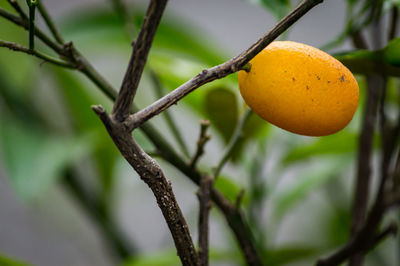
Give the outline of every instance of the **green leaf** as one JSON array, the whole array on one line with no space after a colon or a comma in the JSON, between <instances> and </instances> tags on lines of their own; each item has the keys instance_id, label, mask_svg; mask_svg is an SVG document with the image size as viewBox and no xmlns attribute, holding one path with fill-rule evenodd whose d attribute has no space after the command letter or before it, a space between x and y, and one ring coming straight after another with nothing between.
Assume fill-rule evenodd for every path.
<instances>
[{"instance_id":1,"label":"green leaf","mask_svg":"<svg viewBox=\"0 0 400 266\"><path fill-rule=\"evenodd\" d=\"M320 252L320 249L314 247L300 246L292 245L294 246L287 246L279 247L275 249L269 250L263 254L264 258L264 261L266 265L274 266L285 265L289 263L298 262L302 260L310 258L312 256L314 256Z\"/></svg>"},{"instance_id":2,"label":"green leaf","mask_svg":"<svg viewBox=\"0 0 400 266\"><path fill-rule=\"evenodd\" d=\"M385 61L389 64L395 66L400 66L400 38L395 38L389 42L383 50L383 56Z\"/></svg>"},{"instance_id":3,"label":"green leaf","mask_svg":"<svg viewBox=\"0 0 400 266\"><path fill-rule=\"evenodd\" d=\"M20 124L12 120L3 119L1 123L8 126L0 128L0 142L2 149L2 154L5 161L12 184L18 194L23 198L28 200L40 196L50 185L54 183L64 169L83 156L87 154L90 149L92 137L88 136L84 136L79 138L68 137L52 136L46 135L43 131Z\"/></svg>"},{"instance_id":4,"label":"green leaf","mask_svg":"<svg viewBox=\"0 0 400 266\"><path fill-rule=\"evenodd\" d=\"M212 126L214 126L221 134L226 142L229 141L234 131L238 121L238 106L236 96L233 92L228 89L219 87L212 89L208 92L204 100L204 109L207 115L206 118L210 120Z\"/></svg>"},{"instance_id":5,"label":"green leaf","mask_svg":"<svg viewBox=\"0 0 400 266\"><path fill-rule=\"evenodd\" d=\"M325 155L340 154L351 153L355 151L357 147L358 143L358 136L357 134L345 131L343 131L336 134L319 138L307 145L303 145L296 147L292 149L284 156L283 161L284 164L287 164L310 158L317 155Z\"/></svg>"},{"instance_id":6,"label":"green leaf","mask_svg":"<svg viewBox=\"0 0 400 266\"><path fill-rule=\"evenodd\" d=\"M4 256L0 254L0 265L3 266L29 266L29 264L12 259L8 257Z\"/></svg>"}]
</instances>

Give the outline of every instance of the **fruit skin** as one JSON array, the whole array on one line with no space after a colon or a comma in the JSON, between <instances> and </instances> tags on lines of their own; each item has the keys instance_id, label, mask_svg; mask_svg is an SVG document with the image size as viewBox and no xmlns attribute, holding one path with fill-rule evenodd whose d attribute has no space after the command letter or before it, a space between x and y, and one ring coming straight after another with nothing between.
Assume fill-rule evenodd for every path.
<instances>
[{"instance_id":1,"label":"fruit skin","mask_svg":"<svg viewBox=\"0 0 400 266\"><path fill-rule=\"evenodd\" d=\"M265 120L281 128L294 133L309 136L323 136L335 133L345 127L351 120L358 106L359 94L359 88L357 82L352 74L346 67L333 57L318 49L304 44L288 41L275 41L268 46L250 61L251 66L249 73L243 70L238 73L240 91L242 96L251 109Z\"/></svg>"}]
</instances>

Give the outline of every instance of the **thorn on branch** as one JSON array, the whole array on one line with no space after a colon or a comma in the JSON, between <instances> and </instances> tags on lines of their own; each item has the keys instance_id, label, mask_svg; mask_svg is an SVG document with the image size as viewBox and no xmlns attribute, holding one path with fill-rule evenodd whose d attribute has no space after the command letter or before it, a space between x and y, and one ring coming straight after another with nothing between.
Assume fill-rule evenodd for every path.
<instances>
[{"instance_id":1,"label":"thorn on branch","mask_svg":"<svg viewBox=\"0 0 400 266\"><path fill-rule=\"evenodd\" d=\"M189 164L191 169L195 168L196 164L201 156L204 154L204 147L206 143L211 139L210 135L207 135L207 129L209 128L210 124L211 123L207 120L202 120L200 123L201 129L200 127L200 132L199 137L197 143L197 148L195 153Z\"/></svg>"}]
</instances>

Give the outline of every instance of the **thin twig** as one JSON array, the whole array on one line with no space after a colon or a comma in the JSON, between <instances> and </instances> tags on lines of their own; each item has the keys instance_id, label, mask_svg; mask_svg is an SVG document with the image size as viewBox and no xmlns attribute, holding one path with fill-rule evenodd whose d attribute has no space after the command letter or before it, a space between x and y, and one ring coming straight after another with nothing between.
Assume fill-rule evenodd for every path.
<instances>
[{"instance_id":1,"label":"thin twig","mask_svg":"<svg viewBox=\"0 0 400 266\"><path fill-rule=\"evenodd\" d=\"M133 101L147 58L149 52L156 32L168 0L151 0L146 15L137 39L135 43L128 67L123 80L120 91L114 105L112 113L113 118L119 121L123 121L128 117L131 110Z\"/></svg>"},{"instance_id":2,"label":"thin twig","mask_svg":"<svg viewBox=\"0 0 400 266\"><path fill-rule=\"evenodd\" d=\"M11 50L24 53L31 55L32 55L45 61L56 65L72 69L75 69L76 67L75 65L69 62L63 61L40 52L36 50L32 50L27 47L22 46L16 43L0 40L0 47L5 47L10 49Z\"/></svg>"},{"instance_id":3,"label":"thin twig","mask_svg":"<svg viewBox=\"0 0 400 266\"><path fill-rule=\"evenodd\" d=\"M167 223L174 241L179 256L183 265L190 265L197 266L199 263L198 256L194 248L187 224L177 202L170 183L165 177L158 163L143 151L139 145L134 140L130 132L126 130L124 124L112 119L101 106L92 106L92 108L102 121L115 144L124 157L141 178L149 187L152 191Z\"/></svg>"},{"instance_id":4,"label":"thin twig","mask_svg":"<svg viewBox=\"0 0 400 266\"><path fill-rule=\"evenodd\" d=\"M163 114L166 122L177 142L184 155L189 158L189 152L186 144L179 129L178 129L177 125L172 117L172 116L168 110L166 110ZM151 81L152 81L154 86L153 87L157 97L160 98L163 96L163 92L161 83L155 71L151 69L149 70Z\"/></svg>"},{"instance_id":5,"label":"thin twig","mask_svg":"<svg viewBox=\"0 0 400 266\"><path fill-rule=\"evenodd\" d=\"M65 55L63 46L57 43L52 40L44 33L39 29L35 27L34 33L40 40L53 50L60 55ZM27 30L29 30L29 20L16 16L13 14L1 8L0 9L0 17L2 17L13 23L22 27Z\"/></svg>"},{"instance_id":6,"label":"thin twig","mask_svg":"<svg viewBox=\"0 0 400 266\"><path fill-rule=\"evenodd\" d=\"M27 15L24 12L16 0L8 0L8 2L14 9L19 15L22 19L28 19Z\"/></svg>"},{"instance_id":7,"label":"thin twig","mask_svg":"<svg viewBox=\"0 0 400 266\"><path fill-rule=\"evenodd\" d=\"M207 134L207 130L210 125L210 122L207 120L202 120L200 123L200 132L199 137L197 143L197 148L195 153L189 164L191 168L195 168L196 166L196 164L199 159L204 153L204 147L206 143L210 140L210 136L208 135Z\"/></svg>"},{"instance_id":8,"label":"thin twig","mask_svg":"<svg viewBox=\"0 0 400 266\"><path fill-rule=\"evenodd\" d=\"M127 122L127 126L132 130L179 101L188 94L194 90L205 84L215 80L220 79L228 75L236 72L240 70L256 55L269 44L315 6L323 2L323 0L304 0L300 5L284 18L269 32L245 51L234 58L220 65L204 70L193 78L182 85L162 98L133 115L130 116Z\"/></svg>"},{"instance_id":9,"label":"thin twig","mask_svg":"<svg viewBox=\"0 0 400 266\"><path fill-rule=\"evenodd\" d=\"M252 114L253 113L251 109L247 109L236 127L235 131L230 140L224 153L224 154L217 165L213 174L214 179L217 179L222 169L231 157L238 143L239 143L243 136L243 129L245 124Z\"/></svg>"},{"instance_id":10,"label":"thin twig","mask_svg":"<svg viewBox=\"0 0 400 266\"><path fill-rule=\"evenodd\" d=\"M209 216L210 210L212 206L211 197L211 193L213 184L213 180L207 176L203 175L200 182L200 187L197 193L200 205L199 216L199 242L198 253L201 266L208 266L209 262Z\"/></svg>"},{"instance_id":11,"label":"thin twig","mask_svg":"<svg viewBox=\"0 0 400 266\"><path fill-rule=\"evenodd\" d=\"M59 44L63 45L65 42L62 36L56 26L54 22L43 3L42 4L42 0L41 0L39 1L38 2L38 9L46 24L50 31L52 35Z\"/></svg>"}]
</instances>

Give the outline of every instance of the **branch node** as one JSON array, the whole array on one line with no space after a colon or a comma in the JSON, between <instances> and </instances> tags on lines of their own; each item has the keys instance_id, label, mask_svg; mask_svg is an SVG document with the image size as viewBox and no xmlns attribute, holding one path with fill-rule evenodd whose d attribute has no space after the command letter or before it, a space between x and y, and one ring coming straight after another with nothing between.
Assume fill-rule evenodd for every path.
<instances>
[{"instance_id":1,"label":"branch node","mask_svg":"<svg viewBox=\"0 0 400 266\"><path fill-rule=\"evenodd\" d=\"M197 148L195 153L189 164L190 168L193 169L195 168L196 164L201 156L204 154L204 149L205 145L210 139L211 138L210 135L207 135L207 129L209 128L210 124L211 123L207 120L201 120L200 125L201 126L200 131L199 137L197 143Z\"/></svg>"},{"instance_id":2,"label":"branch node","mask_svg":"<svg viewBox=\"0 0 400 266\"><path fill-rule=\"evenodd\" d=\"M104 113L106 113L105 109L100 105L92 105L91 108L98 116L104 115Z\"/></svg>"}]
</instances>

